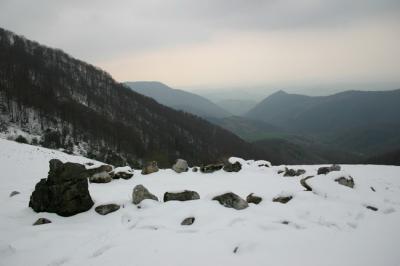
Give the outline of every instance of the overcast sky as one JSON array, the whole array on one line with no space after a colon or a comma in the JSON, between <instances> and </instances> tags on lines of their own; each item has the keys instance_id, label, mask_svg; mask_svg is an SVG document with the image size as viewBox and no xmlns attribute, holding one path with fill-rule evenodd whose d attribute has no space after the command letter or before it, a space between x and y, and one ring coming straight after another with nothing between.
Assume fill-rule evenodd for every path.
<instances>
[{"instance_id":1,"label":"overcast sky","mask_svg":"<svg viewBox=\"0 0 400 266\"><path fill-rule=\"evenodd\" d=\"M99 66L112 74L118 81L139 80L158 80L175 87L194 89L227 88L290 89L319 90L319 94L334 89L379 89L400 88L400 0L236 0L127 0L119 1L101 0L93 1L73 0L65 1L43 0L0 0L0 26L50 46L60 48L78 58Z\"/></svg>"}]
</instances>

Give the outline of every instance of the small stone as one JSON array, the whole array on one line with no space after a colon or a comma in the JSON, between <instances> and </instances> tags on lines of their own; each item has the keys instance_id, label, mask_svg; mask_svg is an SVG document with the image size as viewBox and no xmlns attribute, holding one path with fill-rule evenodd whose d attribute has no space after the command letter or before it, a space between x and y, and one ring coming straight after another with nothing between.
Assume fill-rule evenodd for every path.
<instances>
[{"instance_id":1,"label":"small stone","mask_svg":"<svg viewBox=\"0 0 400 266\"><path fill-rule=\"evenodd\" d=\"M197 167L193 167L192 170L192 172L198 172L198 168Z\"/></svg>"},{"instance_id":2,"label":"small stone","mask_svg":"<svg viewBox=\"0 0 400 266\"><path fill-rule=\"evenodd\" d=\"M225 207L229 208L233 208L237 210L241 210L246 208L248 207L248 203L243 199L237 195L231 192L230 192L228 193L227 193L214 197L213 200L217 200L219 203Z\"/></svg>"},{"instance_id":3,"label":"small stone","mask_svg":"<svg viewBox=\"0 0 400 266\"><path fill-rule=\"evenodd\" d=\"M158 198L147 190L148 189L143 186L141 184L134 187L132 195L132 200L133 204L138 204L144 200L147 199L158 201Z\"/></svg>"},{"instance_id":4,"label":"small stone","mask_svg":"<svg viewBox=\"0 0 400 266\"><path fill-rule=\"evenodd\" d=\"M236 246L233 251L234 254L235 252L235 255L238 251L239 247L237 246Z\"/></svg>"},{"instance_id":5,"label":"small stone","mask_svg":"<svg viewBox=\"0 0 400 266\"><path fill-rule=\"evenodd\" d=\"M374 211L378 211L378 208L373 206L368 206L370 205L366 206L366 208L371 210Z\"/></svg>"},{"instance_id":6,"label":"small stone","mask_svg":"<svg viewBox=\"0 0 400 266\"><path fill-rule=\"evenodd\" d=\"M371 186L372 187L370 187L373 192L376 192L375 188Z\"/></svg>"},{"instance_id":7,"label":"small stone","mask_svg":"<svg viewBox=\"0 0 400 266\"><path fill-rule=\"evenodd\" d=\"M313 178L313 176L309 176L307 177L306 177L300 180L300 184L307 190L305 191L312 191L312 189L310 185L309 184L308 185L306 181L311 178Z\"/></svg>"},{"instance_id":8,"label":"small stone","mask_svg":"<svg viewBox=\"0 0 400 266\"><path fill-rule=\"evenodd\" d=\"M40 218L32 225L39 225L51 223L52 222L48 219L44 218Z\"/></svg>"},{"instance_id":9,"label":"small stone","mask_svg":"<svg viewBox=\"0 0 400 266\"><path fill-rule=\"evenodd\" d=\"M18 191L12 191L9 196L10 197L12 197L19 194L21 193Z\"/></svg>"},{"instance_id":10,"label":"small stone","mask_svg":"<svg viewBox=\"0 0 400 266\"><path fill-rule=\"evenodd\" d=\"M120 209L120 206L116 204L107 204L105 205L101 205L96 207L95 210L98 214L105 215L110 214L108 213L114 212Z\"/></svg>"},{"instance_id":11,"label":"small stone","mask_svg":"<svg viewBox=\"0 0 400 266\"><path fill-rule=\"evenodd\" d=\"M287 225L291 222L285 220L281 222L282 224Z\"/></svg>"},{"instance_id":12,"label":"small stone","mask_svg":"<svg viewBox=\"0 0 400 266\"><path fill-rule=\"evenodd\" d=\"M195 217L187 217L189 218L185 218L181 223L181 225L192 225L194 223L195 219Z\"/></svg>"},{"instance_id":13,"label":"small stone","mask_svg":"<svg viewBox=\"0 0 400 266\"><path fill-rule=\"evenodd\" d=\"M284 175L286 177L290 177L299 176L305 173L307 172L303 169L299 169L295 170L296 169L291 169L285 168Z\"/></svg>"},{"instance_id":14,"label":"small stone","mask_svg":"<svg viewBox=\"0 0 400 266\"><path fill-rule=\"evenodd\" d=\"M224 165L222 164L209 164L211 165L202 166L200 167L200 171L203 173L212 173L214 172L222 169Z\"/></svg>"},{"instance_id":15,"label":"small stone","mask_svg":"<svg viewBox=\"0 0 400 266\"><path fill-rule=\"evenodd\" d=\"M163 200L164 202L173 201L183 201L196 200L200 199L200 195L196 192L194 191L185 190L182 192L166 192L164 195Z\"/></svg>"},{"instance_id":16,"label":"small stone","mask_svg":"<svg viewBox=\"0 0 400 266\"><path fill-rule=\"evenodd\" d=\"M156 161L153 161L146 163L143 168L141 174L144 175L145 175L157 172L159 171L159 169L157 165L157 162Z\"/></svg>"},{"instance_id":17,"label":"small stone","mask_svg":"<svg viewBox=\"0 0 400 266\"><path fill-rule=\"evenodd\" d=\"M246 198L247 203L251 203L258 204L262 201L262 198L258 196L255 196L254 193L250 193L252 194L249 194Z\"/></svg>"},{"instance_id":18,"label":"small stone","mask_svg":"<svg viewBox=\"0 0 400 266\"><path fill-rule=\"evenodd\" d=\"M335 181L342 185L346 186L350 188L354 188L354 181L352 177L350 176L346 177L342 176L344 177L340 177L336 179L335 180Z\"/></svg>"},{"instance_id":19,"label":"small stone","mask_svg":"<svg viewBox=\"0 0 400 266\"><path fill-rule=\"evenodd\" d=\"M172 169L177 173L187 172L188 170L188 165L187 161L186 161L182 159L177 159L176 163L172 166Z\"/></svg>"},{"instance_id":20,"label":"small stone","mask_svg":"<svg viewBox=\"0 0 400 266\"><path fill-rule=\"evenodd\" d=\"M240 163L238 162L236 162L232 164L228 162L228 163L224 165L223 170L227 172L238 172L240 171L242 167Z\"/></svg>"},{"instance_id":21,"label":"small stone","mask_svg":"<svg viewBox=\"0 0 400 266\"><path fill-rule=\"evenodd\" d=\"M96 173L89 177L89 181L92 183L108 183L112 181L112 176L107 172L106 171L102 172Z\"/></svg>"},{"instance_id":22,"label":"small stone","mask_svg":"<svg viewBox=\"0 0 400 266\"><path fill-rule=\"evenodd\" d=\"M334 164L332 166L326 167L320 167L317 172L318 175L324 174L325 175L329 173L329 172L336 171L340 171L341 169L340 165Z\"/></svg>"},{"instance_id":23,"label":"small stone","mask_svg":"<svg viewBox=\"0 0 400 266\"><path fill-rule=\"evenodd\" d=\"M278 202L284 204L285 204L290 201L293 197L294 196L279 196L275 198L274 197L273 202Z\"/></svg>"}]
</instances>

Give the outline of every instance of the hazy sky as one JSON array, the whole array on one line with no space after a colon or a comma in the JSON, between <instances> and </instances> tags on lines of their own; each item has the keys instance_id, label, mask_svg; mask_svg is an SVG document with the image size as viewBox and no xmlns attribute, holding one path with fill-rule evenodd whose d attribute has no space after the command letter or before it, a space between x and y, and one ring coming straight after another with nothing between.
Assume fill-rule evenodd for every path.
<instances>
[{"instance_id":1,"label":"hazy sky","mask_svg":"<svg viewBox=\"0 0 400 266\"><path fill-rule=\"evenodd\" d=\"M43 0L0 0L0 26L50 46L60 48L76 57L101 67L112 74L118 81L137 80L158 80L175 87L185 87L189 89L216 88L299 88L307 90L330 90L338 88L349 89L377 89L400 88L400 0L232 0L127 0L119 1L101 0L93 1L73 0L65 1Z\"/></svg>"}]
</instances>

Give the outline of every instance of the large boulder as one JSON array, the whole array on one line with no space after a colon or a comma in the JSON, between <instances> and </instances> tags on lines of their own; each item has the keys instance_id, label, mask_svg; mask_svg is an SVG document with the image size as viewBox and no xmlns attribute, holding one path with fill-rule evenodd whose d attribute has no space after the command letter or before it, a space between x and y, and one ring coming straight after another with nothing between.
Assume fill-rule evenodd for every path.
<instances>
[{"instance_id":1,"label":"large boulder","mask_svg":"<svg viewBox=\"0 0 400 266\"><path fill-rule=\"evenodd\" d=\"M227 172L238 172L240 171L242 167L240 163L238 162L233 163L233 164L229 162L224 165L223 170Z\"/></svg>"},{"instance_id":2,"label":"large boulder","mask_svg":"<svg viewBox=\"0 0 400 266\"><path fill-rule=\"evenodd\" d=\"M102 215L106 215L112 212L114 212L120 209L120 206L116 204L107 204L103 205L100 205L95 208L95 210L98 214Z\"/></svg>"},{"instance_id":3,"label":"large boulder","mask_svg":"<svg viewBox=\"0 0 400 266\"><path fill-rule=\"evenodd\" d=\"M237 210L241 210L246 208L248 207L248 203L243 199L237 195L231 192L227 193L214 197L213 200L217 200L220 204L228 208L233 208Z\"/></svg>"},{"instance_id":4,"label":"large boulder","mask_svg":"<svg viewBox=\"0 0 400 266\"><path fill-rule=\"evenodd\" d=\"M180 173L189 171L188 170L188 165L187 161L186 161L182 159L177 159L176 163L172 166L172 168L175 172Z\"/></svg>"},{"instance_id":5,"label":"large boulder","mask_svg":"<svg viewBox=\"0 0 400 266\"><path fill-rule=\"evenodd\" d=\"M225 166L222 164L208 164L210 165L202 166L200 167L200 171L203 173L212 173L216 171L220 170Z\"/></svg>"},{"instance_id":6,"label":"large boulder","mask_svg":"<svg viewBox=\"0 0 400 266\"><path fill-rule=\"evenodd\" d=\"M142 201L146 199L149 199L153 200L158 201L158 198L147 190L143 185L138 185L134 187L132 195L132 202L137 205L138 204Z\"/></svg>"},{"instance_id":7,"label":"large boulder","mask_svg":"<svg viewBox=\"0 0 400 266\"><path fill-rule=\"evenodd\" d=\"M47 179L42 179L37 183L33 192L30 198L29 206L36 212L47 212L56 213L62 216L71 216L89 210L94 204L88 190L88 174L86 168L82 164L68 162L64 163L57 159L53 159L49 161L50 168Z\"/></svg>"},{"instance_id":8,"label":"large boulder","mask_svg":"<svg viewBox=\"0 0 400 266\"><path fill-rule=\"evenodd\" d=\"M171 201L183 201L196 200L200 199L200 197L198 193L194 191L185 190L181 192L167 192L165 193L163 198L164 202Z\"/></svg>"},{"instance_id":9,"label":"large boulder","mask_svg":"<svg viewBox=\"0 0 400 266\"><path fill-rule=\"evenodd\" d=\"M150 161L152 162L148 162L143 166L141 174L144 175L150 174L156 172L160 171L159 170L158 165L157 167L157 162L155 161Z\"/></svg>"}]
</instances>

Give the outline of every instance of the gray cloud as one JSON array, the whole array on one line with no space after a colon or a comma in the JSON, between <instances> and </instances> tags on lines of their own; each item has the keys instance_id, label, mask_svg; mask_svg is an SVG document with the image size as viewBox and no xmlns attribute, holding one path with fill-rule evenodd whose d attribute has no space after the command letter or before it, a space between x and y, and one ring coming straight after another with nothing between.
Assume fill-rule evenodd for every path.
<instances>
[{"instance_id":1,"label":"gray cloud","mask_svg":"<svg viewBox=\"0 0 400 266\"><path fill-rule=\"evenodd\" d=\"M298 31L323 32L335 31L352 27L368 22L372 24L376 21L386 21L400 25L400 0L334 0L254 0L250 1L236 0L126 0L117 1L101 0L84 1L72 0L68 1L40 0L1 0L0 5L0 26L11 30L48 45L60 48L75 56L93 63L112 61L115 58L127 57L136 54L157 52L163 49L175 49L181 47L205 44L231 32L238 36L242 33L273 34Z\"/></svg>"}]
</instances>

